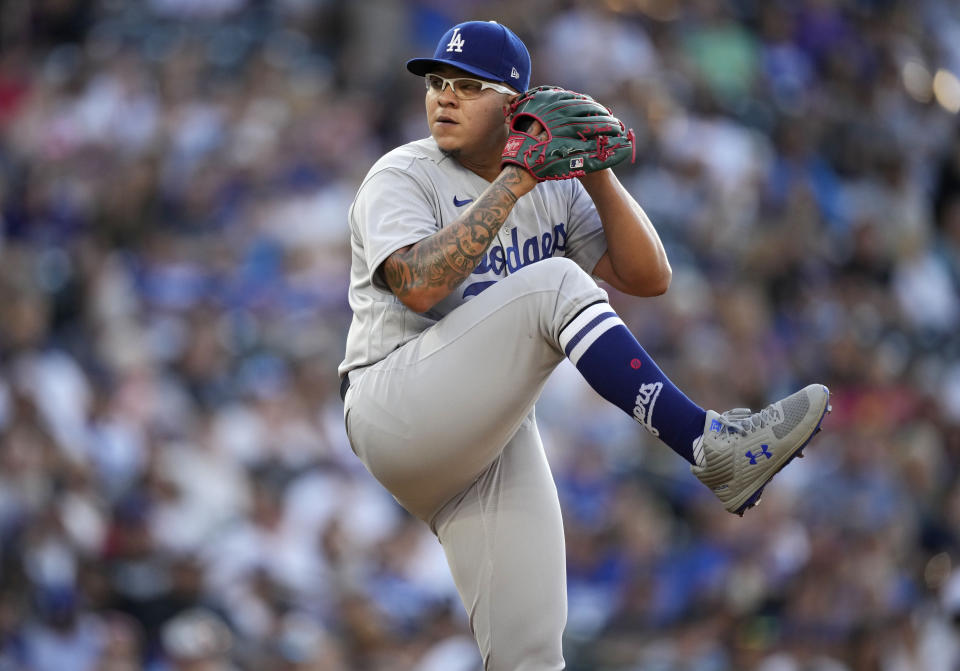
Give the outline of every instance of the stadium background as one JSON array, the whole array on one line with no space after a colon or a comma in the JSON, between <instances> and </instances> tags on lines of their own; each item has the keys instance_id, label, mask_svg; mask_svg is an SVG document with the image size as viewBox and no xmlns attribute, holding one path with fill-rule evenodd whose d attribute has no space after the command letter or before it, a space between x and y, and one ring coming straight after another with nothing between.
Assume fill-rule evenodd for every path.
<instances>
[{"instance_id":1,"label":"stadium background","mask_svg":"<svg viewBox=\"0 0 960 671\"><path fill-rule=\"evenodd\" d=\"M344 440L335 372L348 324L346 210L361 176L383 151L425 134L421 84L402 69L405 58L430 53L441 32L458 20L494 17L519 32L533 51L533 81L581 89L611 106L639 134L638 162L617 172L656 222L674 264L673 288L658 299L613 298L625 320L668 373L702 406L758 405L814 380L832 386L834 411L809 455L784 472L758 508L741 520L725 513L673 455L593 394L568 365L558 370L538 408L566 515L570 606L566 653L571 671L942 671L960 669L960 122L960 8L948 0L695 1L258 0L0 0L0 669L47 671L252 669L473 671L478 659L438 547L423 525L411 522L364 472Z\"/></svg>"}]
</instances>

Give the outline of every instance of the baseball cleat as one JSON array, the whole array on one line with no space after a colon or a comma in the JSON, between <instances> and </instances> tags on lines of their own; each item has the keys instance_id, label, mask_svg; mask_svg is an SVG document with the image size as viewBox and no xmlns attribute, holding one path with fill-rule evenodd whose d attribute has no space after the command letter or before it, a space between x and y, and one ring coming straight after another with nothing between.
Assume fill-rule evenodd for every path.
<instances>
[{"instance_id":1,"label":"baseball cleat","mask_svg":"<svg viewBox=\"0 0 960 671\"><path fill-rule=\"evenodd\" d=\"M814 435L819 432L823 418L831 410L829 389L822 384L813 384L755 413L741 407L721 414L708 409L702 438L695 446L696 465L691 466L691 471L718 496L727 511L740 515L757 504L767 483L795 457L802 457L802 451Z\"/></svg>"}]
</instances>

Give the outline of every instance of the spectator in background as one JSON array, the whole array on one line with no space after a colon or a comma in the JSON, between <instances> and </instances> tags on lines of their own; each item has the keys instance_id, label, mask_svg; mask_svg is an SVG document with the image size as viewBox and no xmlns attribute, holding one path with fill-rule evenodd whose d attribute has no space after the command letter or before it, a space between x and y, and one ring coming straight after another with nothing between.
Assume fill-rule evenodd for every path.
<instances>
[{"instance_id":1,"label":"spectator in background","mask_svg":"<svg viewBox=\"0 0 960 671\"><path fill-rule=\"evenodd\" d=\"M193 609L185 612L170 620L164 627L162 633L163 650L168 663L165 667L161 664L158 668L173 671L232 671L236 668L229 660L229 652L233 644L231 633L223 622L215 615L200 609Z\"/></svg>"}]
</instances>

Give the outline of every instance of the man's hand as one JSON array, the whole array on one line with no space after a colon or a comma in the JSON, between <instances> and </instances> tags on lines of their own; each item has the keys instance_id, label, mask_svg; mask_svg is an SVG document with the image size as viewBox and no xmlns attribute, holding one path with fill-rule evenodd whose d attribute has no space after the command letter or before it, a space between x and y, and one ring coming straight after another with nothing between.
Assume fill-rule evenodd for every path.
<instances>
[{"instance_id":1,"label":"man's hand","mask_svg":"<svg viewBox=\"0 0 960 671\"><path fill-rule=\"evenodd\" d=\"M507 179L507 183L511 184L511 190L518 198L524 195L530 191L537 185L538 181L529 171L516 164L511 163L507 163L502 166L502 173ZM534 136L545 140L547 134L543 127L538 121L534 120L526 131Z\"/></svg>"}]
</instances>

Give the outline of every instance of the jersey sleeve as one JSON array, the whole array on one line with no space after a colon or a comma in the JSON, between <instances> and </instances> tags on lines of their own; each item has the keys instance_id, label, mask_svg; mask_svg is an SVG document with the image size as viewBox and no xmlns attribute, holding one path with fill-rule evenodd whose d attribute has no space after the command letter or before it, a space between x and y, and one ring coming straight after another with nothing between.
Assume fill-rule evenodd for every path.
<instances>
[{"instance_id":1,"label":"jersey sleeve","mask_svg":"<svg viewBox=\"0 0 960 671\"><path fill-rule=\"evenodd\" d=\"M589 195L578 180L572 179L565 182L571 186L566 256L577 263L585 272L592 274L595 267L607 249L607 242L596 207Z\"/></svg>"},{"instance_id":2,"label":"jersey sleeve","mask_svg":"<svg viewBox=\"0 0 960 671\"><path fill-rule=\"evenodd\" d=\"M380 171L368 178L360 188L352 209L353 227L360 240L368 274L367 280L380 289L389 290L378 276L377 269L394 251L418 241L436 232L439 228L430 197L420 183L408 173L393 168Z\"/></svg>"}]
</instances>

